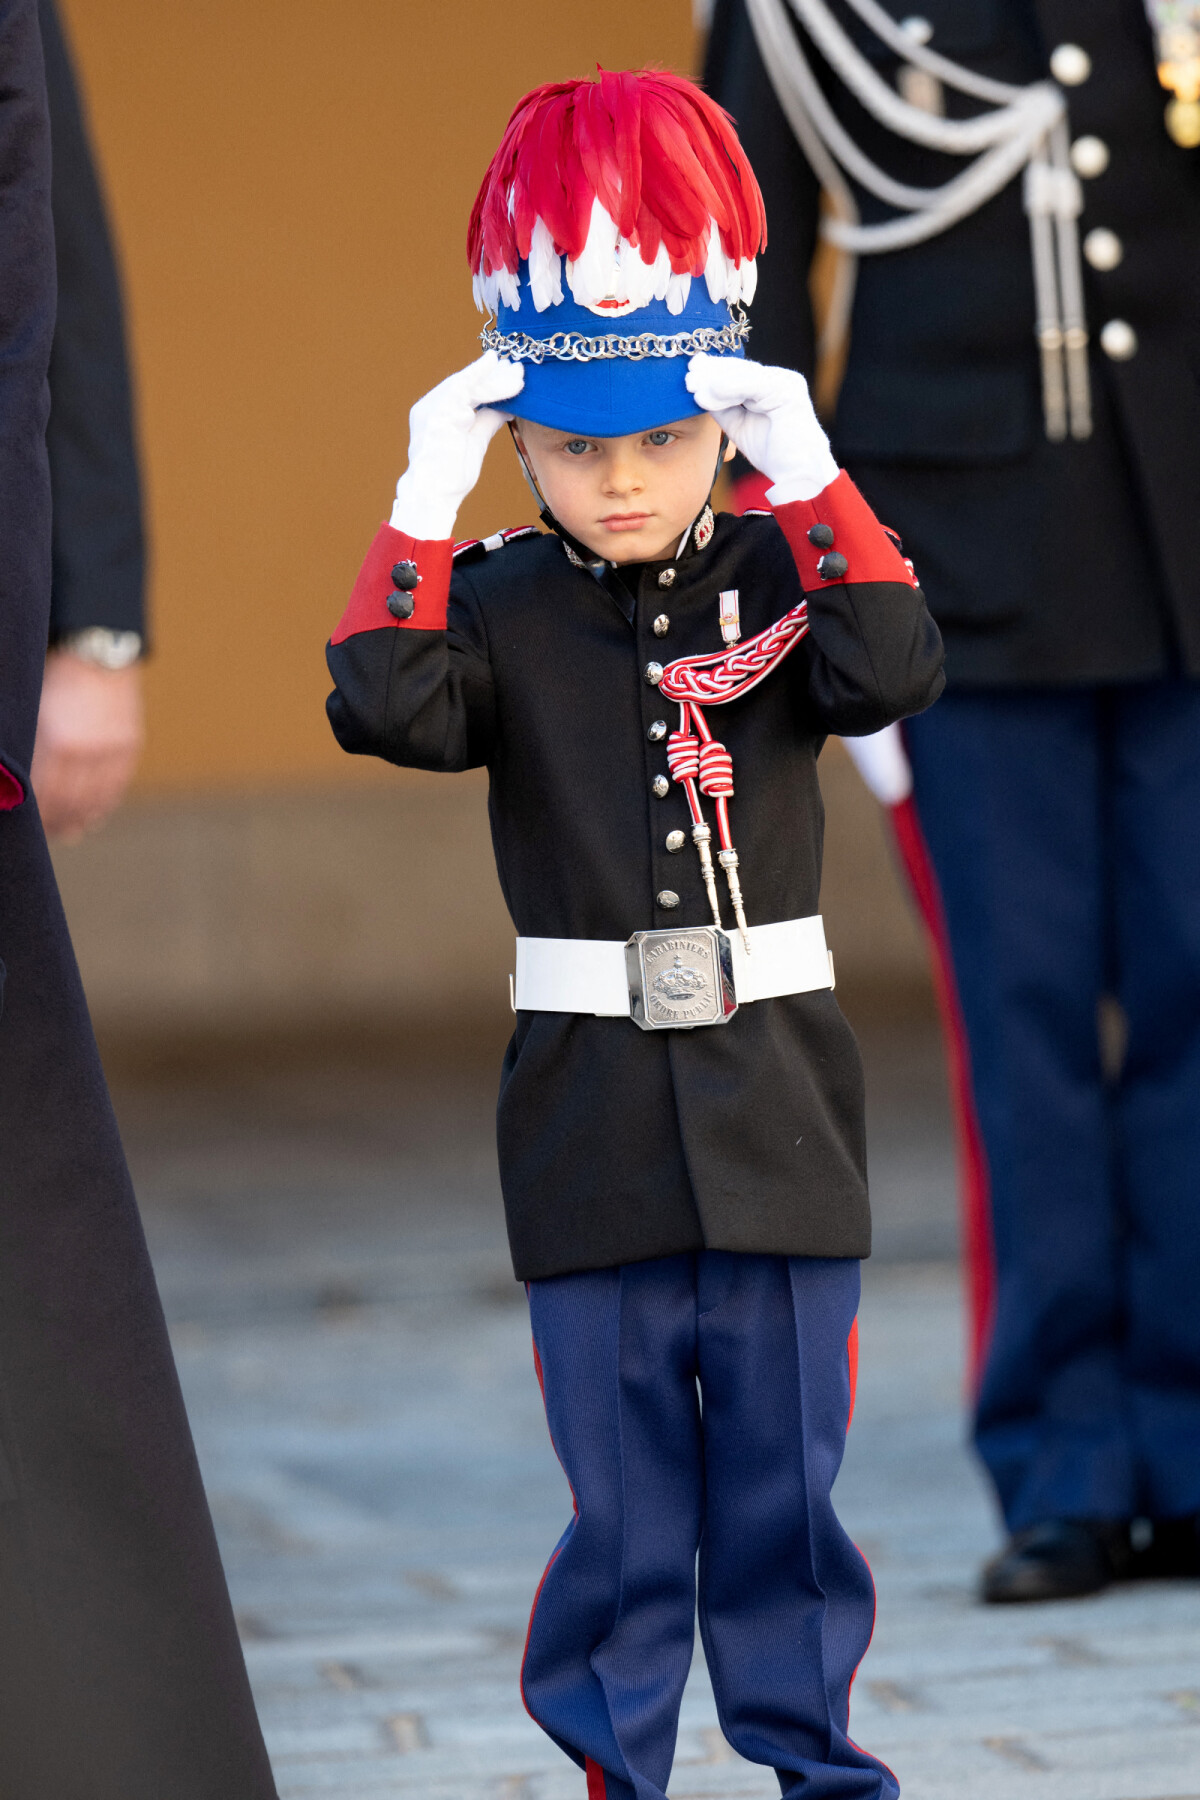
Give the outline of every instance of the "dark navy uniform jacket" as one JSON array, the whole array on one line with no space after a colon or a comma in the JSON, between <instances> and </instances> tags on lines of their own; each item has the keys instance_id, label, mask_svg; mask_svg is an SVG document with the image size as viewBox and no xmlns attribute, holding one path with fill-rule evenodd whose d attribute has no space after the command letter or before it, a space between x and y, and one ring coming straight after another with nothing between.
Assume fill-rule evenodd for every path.
<instances>
[{"instance_id":1,"label":"dark navy uniform jacket","mask_svg":"<svg viewBox=\"0 0 1200 1800\"><path fill-rule=\"evenodd\" d=\"M92 626L144 633L145 548L129 369L119 277L101 189L90 147L83 109L59 15L52 0L39 0L38 10L44 49L53 156L51 199L58 281L58 308L50 362L51 412L47 432L53 507L50 641Z\"/></svg>"},{"instance_id":2,"label":"dark navy uniform jacket","mask_svg":"<svg viewBox=\"0 0 1200 1800\"><path fill-rule=\"evenodd\" d=\"M652 783L666 771L665 744L647 735L657 719L676 729L679 714L644 677L647 664L721 650L717 594L738 589L743 639L763 631L790 610L810 588L811 634L749 695L707 714L712 731L732 751L736 792L729 808L750 925L801 917L818 911L823 819L816 764L826 733L867 733L929 704L941 687L941 642L901 557L844 475L813 503L797 503L772 516L718 517L711 543L670 564L642 567L633 593L572 564L558 536L531 534L456 567L445 604L449 546L416 546L425 568L416 615L399 630L386 609L390 567L411 540L382 529L329 651L332 726L343 748L434 771L488 766L492 833L502 888L519 935L624 940L637 930L710 920L695 848L669 853L666 835L691 823L680 787L656 798ZM644 1033L626 1019L522 1011L505 1062L498 1117L501 1172L515 1269L526 1280L703 1248L854 1258L869 1251L861 1070L854 1040L830 990L748 1004L725 1026ZM830 522L850 565L846 581L823 585L805 531L818 519ZM670 588L657 581L664 565L677 571ZM652 630L660 614L670 618L665 637Z\"/></svg>"},{"instance_id":3,"label":"dark navy uniform jacket","mask_svg":"<svg viewBox=\"0 0 1200 1800\"><path fill-rule=\"evenodd\" d=\"M36 0L0 0L0 677L0 963L7 972L0 1023L0 1795L12 1800L268 1800L275 1791L258 1727L155 1285L28 776L47 639L50 584L50 485L46 454L47 376L55 309L49 134Z\"/></svg>"},{"instance_id":4,"label":"dark navy uniform jacket","mask_svg":"<svg viewBox=\"0 0 1200 1800\"><path fill-rule=\"evenodd\" d=\"M981 211L927 244L860 259L848 362L833 429L834 447L882 518L901 532L946 642L950 685L1125 681L1200 670L1200 454L1200 152L1181 149L1168 138L1143 0L883 0L898 20L919 12L933 27L931 46L979 73L1019 84L1045 78L1054 47L1077 43L1091 57L1091 76L1066 92L1071 137L1098 136L1110 152L1105 173L1083 181L1082 236L1098 226L1116 232L1125 254L1106 272L1084 266L1097 427L1089 442L1050 444L1043 431L1029 234L1019 178ZM807 279L816 241L819 190L771 89L741 0L717 0L705 71L706 86L732 113L764 193L771 233L751 314L755 357L809 370L813 351ZM965 162L906 144L872 122L808 46L841 118L872 159L900 180L933 186L963 168ZM1127 361L1111 361L1099 347L1100 331L1114 318L1133 326L1138 349ZM897 59L837 0L833 9L891 80ZM864 220L887 216L883 204L858 190ZM952 115L976 109L948 92Z\"/></svg>"}]
</instances>

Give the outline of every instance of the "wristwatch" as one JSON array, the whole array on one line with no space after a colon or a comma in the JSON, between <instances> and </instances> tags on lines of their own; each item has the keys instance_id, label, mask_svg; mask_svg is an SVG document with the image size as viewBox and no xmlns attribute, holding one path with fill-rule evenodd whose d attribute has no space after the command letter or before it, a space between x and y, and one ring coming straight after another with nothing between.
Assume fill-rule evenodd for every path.
<instances>
[{"instance_id":1,"label":"wristwatch","mask_svg":"<svg viewBox=\"0 0 1200 1800\"><path fill-rule=\"evenodd\" d=\"M113 671L123 670L137 661L143 653L143 638L137 631L117 630L96 626L72 633L59 640L58 647L67 650L80 659L103 669Z\"/></svg>"}]
</instances>

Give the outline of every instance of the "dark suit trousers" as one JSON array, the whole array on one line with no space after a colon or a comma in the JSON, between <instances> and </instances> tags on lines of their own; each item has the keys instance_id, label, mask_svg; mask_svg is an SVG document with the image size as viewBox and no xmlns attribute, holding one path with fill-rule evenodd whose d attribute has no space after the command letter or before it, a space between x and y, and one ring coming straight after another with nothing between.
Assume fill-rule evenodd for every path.
<instances>
[{"instance_id":1,"label":"dark suit trousers","mask_svg":"<svg viewBox=\"0 0 1200 1800\"><path fill-rule=\"evenodd\" d=\"M1200 1510L1200 826L1200 683L1164 681L1104 688L953 692L904 728L914 768L916 806L941 889L990 1187L995 1302L977 1407L976 1441L1012 1530L1046 1518L1174 1517ZM1102 1056L1096 1017L1103 995L1119 1001L1128 1031L1117 1058Z\"/></svg>"}]
</instances>

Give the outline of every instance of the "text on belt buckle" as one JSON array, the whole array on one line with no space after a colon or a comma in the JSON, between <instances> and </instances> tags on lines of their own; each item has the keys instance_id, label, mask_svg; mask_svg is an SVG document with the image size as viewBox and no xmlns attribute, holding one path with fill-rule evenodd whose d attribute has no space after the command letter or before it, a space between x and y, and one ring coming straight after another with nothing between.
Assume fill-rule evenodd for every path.
<instances>
[{"instance_id":1,"label":"text on belt buckle","mask_svg":"<svg viewBox=\"0 0 1200 1800\"><path fill-rule=\"evenodd\" d=\"M631 1020L643 1030L686 1029L728 1022L737 1009L730 941L727 935L714 926L635 932L625 946Z\"/></svg>"}]
</instances>

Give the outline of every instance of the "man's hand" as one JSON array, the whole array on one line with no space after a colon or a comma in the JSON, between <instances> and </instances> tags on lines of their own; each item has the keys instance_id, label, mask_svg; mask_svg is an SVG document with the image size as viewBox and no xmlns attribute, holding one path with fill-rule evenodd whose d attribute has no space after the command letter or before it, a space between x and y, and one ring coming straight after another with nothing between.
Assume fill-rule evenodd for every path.
<instances>
[{"instance_id":1,"label":"man's hand","mask_svg":"<svg viewBox=\"0 0 1200 1800\"><path fill-rule=\"evenodd\" d=\"M496 408L493 403L514 398L523 386L524 370L520 363L502 360L491 350L468 367L447 378L415 404L410 413L409 466L398 484L390 525L418 540L442 540L452 535L458 509L477 482L490 440L512 415Z\"/></svg>"},{"instance_id":2,"label":"man's hand","mask_svg":"<svg viewBox=\"0 0 1200 1800\"><path fill-rule=\"evenodd\" d=\"M774 484L767 496L773 505L813 499L840 474L826 435L817 418L805 379L796 371L762 365L747 359L700 354L691 357L685 382L699 406L713 415L738 450Z\"/></svg>"},{"instance_id":3,"label":"man's hand","mask_svg":"<svg viewBox=\"0 0 1200 1800\"><path fill-rule=\"evenodd\" d=\"M69 843L103 823L119 803L136 768L143 742L141 679L138 665L110 671L83 660L66 649L53 649L47 657L31 774L38 806L48 835Z\"/></svg>"}]
</instances>

